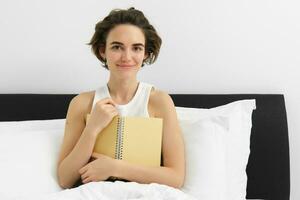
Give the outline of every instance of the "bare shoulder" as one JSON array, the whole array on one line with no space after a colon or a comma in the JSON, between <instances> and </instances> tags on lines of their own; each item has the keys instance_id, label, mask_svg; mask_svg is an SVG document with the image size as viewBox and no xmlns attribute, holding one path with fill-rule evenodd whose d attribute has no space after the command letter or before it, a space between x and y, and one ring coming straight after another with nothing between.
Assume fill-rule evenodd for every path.
<instances>
[{"instance_id":1,"label":"bare shoulder","mask_svg":"<svg viewBox=\"0 0 300 200\"><path fill-rule=\"evenodd\" d=\"M72 99L70 103L69 108L70 109L76 112L77 113L81 113L79 114L83 117L87 116L85 115L90 112L92 105L95 93L95 91L86 91L88 92L83 92L77 95Z\"/></svg>"},{"instance_id":2,"label":"bare shoulder","mask_svg":"<svg viewBox=\"0 0 300 200\"><path fill-rule=\"evenodd\" d=\"M166 92L162 90L156 90L158 89L151 91L149 99L149 104L150 102L151 106L155 113L155 116L161 116L166 114L164 113L171 111L175 109L175 106L173 101L170 95Z\"/></svg>"}]
</instances>

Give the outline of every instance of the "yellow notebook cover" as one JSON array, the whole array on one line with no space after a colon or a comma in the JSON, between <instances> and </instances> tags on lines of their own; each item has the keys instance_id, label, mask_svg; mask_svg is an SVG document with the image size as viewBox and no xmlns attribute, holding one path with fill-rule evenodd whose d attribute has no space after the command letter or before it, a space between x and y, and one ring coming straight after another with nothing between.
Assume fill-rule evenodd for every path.
<instances>
[{"instance_id":1,"label":"yellow notebook cover","mask_svg":"<svg viewBox=\"0 0 300 200\"><path fill-rule=\"evenodd\" d=\"M161 156L162 137L163 119L161 118L134 117L124 116L126 117L115 116L105 129L103 129L98 135L95 144L94 148L94 152L101 153L116 159L120 159L125 160L132 163L139 164L146 166L160 166ZM87 114L87 122L88 120L90 114Z\"/></svg>"}]
</instances>

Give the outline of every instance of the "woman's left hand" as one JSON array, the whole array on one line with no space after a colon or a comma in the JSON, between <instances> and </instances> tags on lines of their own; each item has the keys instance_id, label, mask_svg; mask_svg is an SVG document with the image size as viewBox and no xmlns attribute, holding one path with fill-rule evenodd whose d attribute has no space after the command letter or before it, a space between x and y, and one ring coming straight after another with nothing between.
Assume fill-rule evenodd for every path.
<instances>
[{"instance_id":1,"label":"woman's left hand","mask_svg":"<svg viewBox=\"0 0 300 200\"><path fill-rule=\"evenodd\" d=\"M79 170L80 175L81 173L81 178L83 183L93 182L106 180L111 176L113 176L116 164L116 160L108 156L94 152L91 157L95 159L94 160L83 167Z\"/></svg>"}]
</instances>

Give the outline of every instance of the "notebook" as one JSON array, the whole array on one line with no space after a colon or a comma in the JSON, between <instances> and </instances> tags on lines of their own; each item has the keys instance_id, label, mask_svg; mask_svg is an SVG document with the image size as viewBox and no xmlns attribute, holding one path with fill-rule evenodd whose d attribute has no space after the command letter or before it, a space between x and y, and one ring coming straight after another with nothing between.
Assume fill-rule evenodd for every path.
<instances>
[{"instance_id":1,"label":"notebook","mask_svg":"<svg viewBox=\"0 0 300 200\"><path fill-rule=\"evenodd\" d=\"M143 117L119 116L115 116L112 120L98 135L95 144L94 148L94 152L101 153L116 159L120 159L125 160L129 162L146 166L160 166L161 158L162 134L163 122L163 118ZM87 114L87 120L88 121L90 114Z\"/></svg>"}]
</instances>

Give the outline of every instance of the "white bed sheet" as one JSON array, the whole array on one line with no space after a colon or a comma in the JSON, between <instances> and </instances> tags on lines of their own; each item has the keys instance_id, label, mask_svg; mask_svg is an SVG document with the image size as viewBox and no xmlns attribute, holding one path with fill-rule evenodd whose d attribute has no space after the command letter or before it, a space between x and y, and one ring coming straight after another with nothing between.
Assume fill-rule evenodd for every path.
<instances>
[{"instance_id":1,"label":"white bed sheet","mask_svg":"<svg viewBox=\"0 0 300 200\"><path fill-rule=\"evenodd\" d=\"M125 182L119 181L113 182L101 181L99 182L91 182L80 186L76 188L63 190L63 191L45 195L30 195L22 198L8 199L6 200L84 200L121 200L125 199L132 200L189 200L195 200L197 199L185 193L178 189L173 188L165 185L153 183L149 184L142 184L134 182Z\"/></svg>"}]
</instances>

